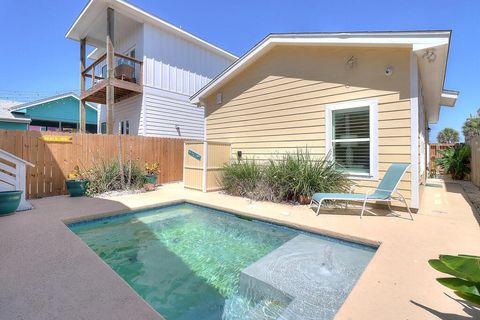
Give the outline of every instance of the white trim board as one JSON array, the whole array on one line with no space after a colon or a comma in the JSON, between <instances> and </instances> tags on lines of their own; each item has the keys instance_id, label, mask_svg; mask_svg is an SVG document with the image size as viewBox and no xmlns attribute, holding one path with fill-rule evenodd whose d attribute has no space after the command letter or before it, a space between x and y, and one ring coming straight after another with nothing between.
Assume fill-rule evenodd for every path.
<instances>
[{"instance_id":1,"label":"white trim board","mask_svg":"<svg viewBox=\"0 0 480 320\"><path fill-rule=\"evenodd\" d=\"M417 56L413 51L410 57L410 96L411 106L410 110L411 114L411 146L410 150L411 154L411 202L410 206L418 210L420 201L419 196L419 188L420 184L419 173L419 108L418 97L419 93L418 84L419 78Z\"/></svg>"},{"instance_id":2,"label":"white trim board","mask_svg":"<svg viewBox=\"0 0 480 320\"><path fill-rule=\"evenodd\" d=\"M349 177L353 179L364 180L378 180L379 176L379 162L378 139L378 103L377 99L362 99L360 100L355 100L330 104L325 106L325 151L325 155L327 156L331 154L332 146L332 111L336 110L369 107L370 127L370 174L365 176L356 174Z\"/></svg>"},{"instance_id":3,"label":"white trim board","mask_svg":"<svg viewBox=\"0 0 480 320\"><path fill-rule=\"evenodd\" d=\"M37 100L32 102L25 103L9 108L9 111L17 111L21 109L24 109L47 103L54 101L63 99L68 97L72 97L80 101L80 100L79 96L72 92L62 94L58 95ZM94 106L89 103L86 103L86 106L98 112L99 110Z\"/></svg>"}]
</instances>

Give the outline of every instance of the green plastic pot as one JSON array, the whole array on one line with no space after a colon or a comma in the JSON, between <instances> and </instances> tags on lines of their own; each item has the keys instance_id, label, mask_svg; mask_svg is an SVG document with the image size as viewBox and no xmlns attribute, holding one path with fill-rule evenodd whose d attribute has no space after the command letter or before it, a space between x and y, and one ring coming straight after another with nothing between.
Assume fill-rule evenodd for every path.
<instances>
[{"instance_id":1,"label":"green plastic pot","mask_svg":"<svg viewBox=\"0 0 480 320\"><path fill-rule=\"evenodd\" d=\"M67 180L65 181L67 189L67 190L71 197L80 197L85 195L88 182L87 180Z\"/></svg>"},{"instance_id":2,"label":"green plastic pot","mask_svg":"<svg viewBox=\"0 0 480 320\"><path fill-rule=\"evenodd\" d=\"M0 216L6 215L10 214L14 212L18 209L21 199L22 191L18 190L14 190L16 191L1 191L0 194Z\"/></svg>"},{"instance_id":3,"label":"green plastic pot","mask_svg":"<svg viewBox=\"0 0 480 320\"><path fill-rule=\"evenodd\" d=\"M145 182L149 184L153 184L156 185L157 183L157 177L159 177L155 174L149 174L145 175Z\"/></svg>"}]
</instances>

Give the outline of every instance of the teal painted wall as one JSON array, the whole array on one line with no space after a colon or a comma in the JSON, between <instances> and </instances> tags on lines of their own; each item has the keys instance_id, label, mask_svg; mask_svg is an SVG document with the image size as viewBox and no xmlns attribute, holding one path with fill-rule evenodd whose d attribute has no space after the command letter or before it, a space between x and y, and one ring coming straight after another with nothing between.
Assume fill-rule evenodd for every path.
<instances>
[{"instance_id":1,"label":"teal painted wall","mask_svg":"<svg viewBox=\"0 0 480 320\"><path fill-rule=\"evenodd\" d=\"M1 121L0 119L0 129L11 130L17 130L26 131L28 127L28 125L27 123L9 122Z\"/></svg>"},{"instance_id":2,"label":"teal painted wall","mask_svg":"<svg viewBox=\"0 0 480 320\"><path fill-rule=\"evenodd\" d=\"M32 119L43 120L70 122L76 123L79 122L79 101L73 97L65 97L65 98L41 104L24 109L17 110L16 112L24 113L27 116ZM94 109L87 106L86 109L86 122L89 124L97 124L97 111Z\"/></svg>"}]
</instances>

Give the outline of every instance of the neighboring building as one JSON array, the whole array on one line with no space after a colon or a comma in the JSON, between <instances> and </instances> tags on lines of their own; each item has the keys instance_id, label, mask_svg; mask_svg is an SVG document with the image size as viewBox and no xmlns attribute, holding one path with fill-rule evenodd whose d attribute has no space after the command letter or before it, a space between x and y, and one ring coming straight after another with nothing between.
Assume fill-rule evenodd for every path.
<instances>
[{"instance_id":1,"label":"neighboring building","mask_svg":"<svg viewBox=\"0 0 480 320\"><path fill-rule=\"evenodd\" d=\"M18 118L27 119L29 123L28 127L25 127L20 130L41 131L49 131L72 132L77 131L79 126L79 97L73 93L66 93L30 102L17 104L9 107L8 111L13 117ZM97 110L95 106L88 104L86 106L86 124L87 132L92 133L97 133Z\"/></svg>"},{"instance_id":2,"label":"neighboring building","mask_svg":"<svg viewBox=\"0 0 480 320\"><path fill-rule=\"evenodd\" d=\"M28 127L31 120L21 115L12 114L10 110L13 106L21 104L21 102L6 100L0 100L0 130L19 130L23 131L28 130Z\"/></svg>"},{"instance_id":3,"label":"neighboring building","mask_svg":"<svg viewBox=\"0 0 480 320\"><path fill-rule=\"evenodd\" d=\"M375 187L390 164L394 162L411 163L411 168L399 185L399 189L409 200L413 208L419 208L420 186L426 175L428 140L428 124L438 122L440 106L454 106L459 92L443 90L451 32L447 31L421 32L312 33L302 34L273 34L268 36L191 98L191 102L206 108L206 140L231 143L232 157L236 157L240 150L243 158L266 160L284 153L307 147L316 156L330 155L347 170L358 185L356 192Z\"/></svg>"},{"instance_id":4,"label":"neighboring building","mask_svg":"<svg viewBox=\"0 0 480 320\"><path fill-rule=\"evenodd\" d=\"M203 138L204 131L203 118L203 109L197 107L189 102L189 97L201 88L238 58L237 57L195 36L121 0L92 0L86 6L67 33L66 37L80 42L81 70L81 98L83 102L92 102L102 104L99 120L105 132L197 139ZM94 62L87 66L86 45L96 48L87 57Z\"/></svg>"}]
</instances>

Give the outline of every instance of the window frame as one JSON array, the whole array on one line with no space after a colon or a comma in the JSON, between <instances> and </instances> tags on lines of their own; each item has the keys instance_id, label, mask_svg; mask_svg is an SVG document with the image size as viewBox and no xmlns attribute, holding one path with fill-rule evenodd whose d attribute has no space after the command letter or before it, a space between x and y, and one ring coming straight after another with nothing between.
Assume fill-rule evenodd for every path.
<instances>
[{"instance_id":1,"label":"window frame","mask_svg":"<svg viewBox=\"0 0 480 320\"><path fill-rule=\"evenodd\" d=\"M363 108L368 107L369 109L369 119L370 123L369 134L370 143L369 146L370 152L369 173L363 174L356 172L347 172L350 179L369 180L378 180L378 169L379 165L378 160L378 103L376 99L364 99L328 104L325 107L325 155L329 157L332 161L334 159L333 150L333 111L340 110Z\"/></svg>"}]
</instances>

